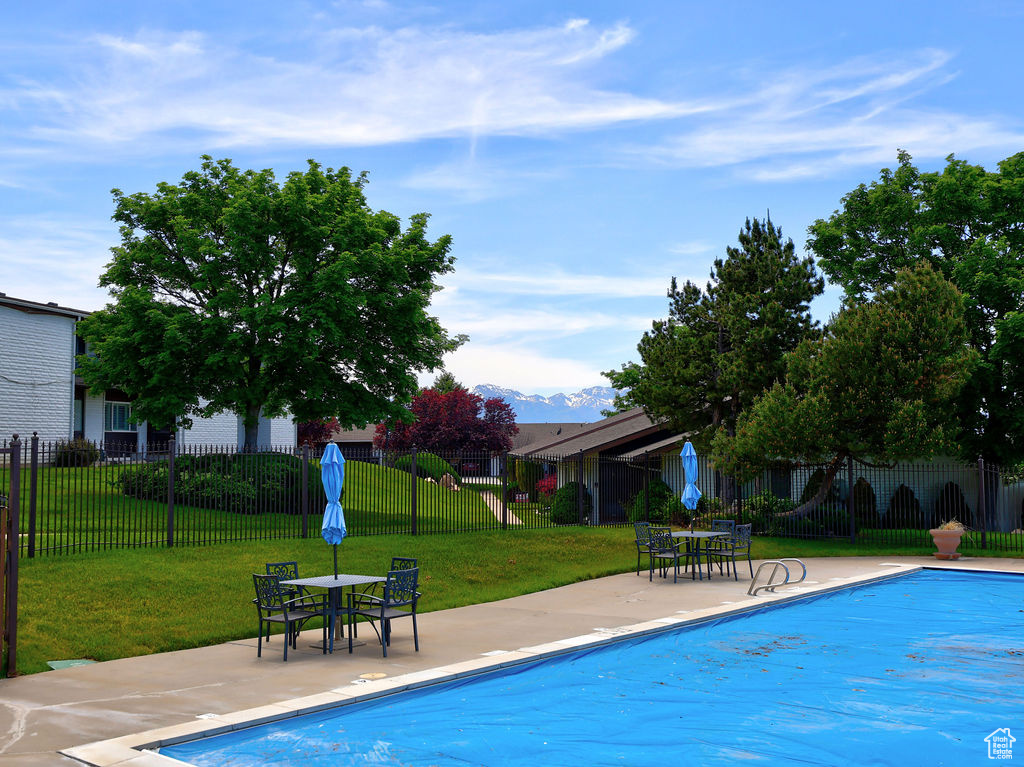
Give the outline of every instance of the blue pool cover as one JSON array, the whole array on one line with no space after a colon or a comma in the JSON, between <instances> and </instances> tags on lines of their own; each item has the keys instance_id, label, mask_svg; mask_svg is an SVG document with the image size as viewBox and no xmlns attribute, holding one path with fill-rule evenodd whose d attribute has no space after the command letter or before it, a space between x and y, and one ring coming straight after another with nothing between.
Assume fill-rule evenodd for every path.
<instances>
[{"instance_id":1,"label":"blue pool cover","mask_svg":"<svg viewBox=\"0 0 1024 767\"><path fill-rule=\"evenodd\" d=\"M1017 729L1024 758L1024 576L949 571L925 571L642 638L623 641L477 677L166 748L161 753L201 766L280 765L633 765L641 764L956 765L989 763L986 737L1003 728Z\"/></svg>"}]
</instances>

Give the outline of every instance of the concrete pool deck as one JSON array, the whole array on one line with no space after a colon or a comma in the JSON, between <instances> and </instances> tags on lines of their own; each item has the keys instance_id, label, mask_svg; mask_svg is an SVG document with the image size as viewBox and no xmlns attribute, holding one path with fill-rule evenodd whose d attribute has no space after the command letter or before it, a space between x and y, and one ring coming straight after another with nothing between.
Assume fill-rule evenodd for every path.
<instances>
[{"instance_id":1,"label":"concrete pool deck","mask_svg":"<svg viewBox=\"0 0 1024 767\"><path fill-rule=\"evenodd\" d=\"M141 767L164 761L135 751L126 762L124 747L105 750L98 742L128 737L141 732L170 727L195 728L198 724L232 721L231 713L299 698L330 703L328 692L342 689L371 691L397 676L423 672L404 679L428 678L430 669L479 667L504 660L498 651L537 650L561 641L563 651L581 636L614 636L618 627L699 617L840 585L847 580L877 577L906 567L939 566L1024 572L1024 559L968 558L946 563L925 557L807 558L808 580L796 589L780 590L778 596L747 597L749 578L696 581L638 577L631 573L603 578L495 602L420 615L420 653L414 653L410 625L397 624L388 659L384 659L373 635L350 656L345 648L328 657L309 646L320 634L315 630L304 633L287 663L281 661L282 640L278 635L257 659L255 637L214 646L87 665L0 681L0 765L71 765L81 763L58 752L69 750L86 763ZM381 682L365 682L365 675L387 675ZM282 712L271 705L266 715Z\"/></svg>"}]
</instances>

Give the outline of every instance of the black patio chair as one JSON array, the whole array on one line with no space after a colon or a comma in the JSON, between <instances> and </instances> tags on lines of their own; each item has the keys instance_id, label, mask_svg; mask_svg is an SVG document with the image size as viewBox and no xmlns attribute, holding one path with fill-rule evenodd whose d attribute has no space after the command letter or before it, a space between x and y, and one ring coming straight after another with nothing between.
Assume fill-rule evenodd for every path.
<instances>
[{"instance_id":1,"label":"black patio chair","mask_svg":"<svg viewBox=\"0 0 1024 767\"><path fill-rule=\"evenodd\" d=\"M662 577L667 577L667 569L670 562L673 566L673 582L676 583L679 575L679 564L680 560L693 565L695 570L699 571L700 564L696 551L681 547L683 543L673 538L671 534L671 528L663 527L650 527L649 553L650 557L649 576L649 581L653 581L653 574L656 567L661 570ZM691 579L696 575L691 571Z\"/></svg>"},{"instance_id":2,"label":"black patio chair","mask_svg":"<svg viewBox=\"0 0 1024 767\"><path fill-rule=\"evenodd\" d=\"M635 534L635 542L637 549L637 559L636 574L639 575L641 556L649 553L650 533L650 524L647 522L634 522Z\"/></svg>"},{"instance_id":3,"label":"black patio chair","mask_svg":"<svg viewBox=\"0 0 1024 767\"><path fill-rule=\"evenodd\" d=\"M299 574L297 561L287 561L285 562L270 562L265 564L266 572L267 575L274 575L278 577L280 581L297 579ZM291 600L303 597L308 596L309 592L302 586L281 586L287 593L287 599ZM270 627L268 623L266 639L270 642Z\"/></svg>"},{"instance_id":4,"label":"black patio chair","mask_svg":"<svg viewBox=\"0 0 1024 767\"><path fill-rule=\"evenodd\" d=\"M725 540L722 546L711 551L709 556L718 560L721 570L722 562L731 563L734 576L734 580L738 580L736 562L740 559L746 558L750 572L752 578L753 573L750 549L751 545L752 524L736 525L733 534ZM728 573L728 563L725 571Z\"/></svg>"},{"instance_id":5,"label":"black patio chair","mask_svg":"<svg viewBox=\"0 0 1024 767\"><path fill-rule=\"evenodd\" d=\"M329 606L326 597L310 596L288 599L289 590L281 586L279 578L275 575L262 575L254 572L253 577L256 595L254 602L256 606L259 620L258 647L257 657L261 657L264 627L266 623L268 634L270 624L277 623L284 626L285 636L283 659L287 661L288 647L296 648L298 635L303 625L312 618L322 617L323 653L327 653L328 641Z\"/></svg>"},{"instance_id":6,"label":"black patio chair","mask_svg":"<svg viewBox=\"0 0 1024 767\"><path fill-rule=\"evenodd\" d=\"M354 606L358 608L371 607L377 603L370 600L359 599L368 595L379 599L381 595L379 589L384 584L380 583L373 583L366 591L361 594L355 594ZM390 571L405 570L419 567L417 564L417 559L404 557L393 557L391 561ZM421 592L417 591L415 596L417 600L421 597Z\"/></svg>"},{"instance_id":7,"label":"black patio chair","mask_svg":"<svg viewBox=\"0 0 1024 767\"><path fill-rule=\"evenodd\" d=\"M353 651L353 639L357 617L362 617L368 620L381 642L384 657L387 657L387 648L391 642L391 624L393 620L408 617L412 619L415 649L418 653L418 632L416 618L417 604L419 595L417 591L418 567L406 569L393 570L388 573L382 597L369 593L352 593L348 594L349 632L349 653Z\"/></svg>"},{"instance_id":8,"label":"black patio chair","mask_svg":"<svg viewBox=\"0 0 1024 767\"><path fill-rule=\"evenodd\" d=\"M709 554L719 549L728 548L727 544L728 538L732 536L734 532L736 524L735 520L729 519L713 519L711 525L711 532L726 532L729 536L707 539L705 547ZM722 563L719 561L720 573L722 572Z\"/></svg>"}]
</instances>

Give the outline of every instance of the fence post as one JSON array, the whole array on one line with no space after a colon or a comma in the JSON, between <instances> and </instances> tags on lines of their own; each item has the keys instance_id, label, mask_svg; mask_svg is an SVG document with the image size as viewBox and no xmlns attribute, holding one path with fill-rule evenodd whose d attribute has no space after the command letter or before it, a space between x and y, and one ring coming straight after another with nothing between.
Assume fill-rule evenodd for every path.
<instances>
[{"instance_id":1,"label":"fence post","mask_svg":"<svg viewBox=\"0 0 1024 767\"><path fill-rule=\"evenodd\" d=\"M500 467L501 479L501 528L507 531L508 523L508 453L504 452L501 457Z\"/></svg>"},{"instance_id":2,"label":"fence post","mask_svg":"<svg viewBox=\"0 0 1024 767\"><path fill-rule=\"evenodd\" d=\"M28 547L27 554L29 558L34 558L35 550L37 515L38 460L38 451L39 441L37 432L33 432L30 451L30 475L28 537Z\"/></svg>"},{"instance_id":3,"label":"fence post","mask_svg":"<svg viewBox=\"0 0 1024 767\"><path fill-rule=\"evenodd\" d=\"M7 648L7 677L17 676L16 654L17 642L18 583L19 533L20 474L21 464L21 445L18 434L14 434L10 448L10 487L8 499L8 515L9 523L6 559L5 597L6 601L4 635Z\"/></svg>"},{"instance_id":4,"label":"fence post","mask_svg":"<svg viewBox=\"0 0 1024 767\"><path fill-rule=\"evenodd\" d=\"M308 477L309 473L309 447L308 443L304 443L302 447L301 493L301 538L308 538L309 491Z\"/></svg>"},{"instance_id":5,"label":"fence post","mask_svg":"<svg viewBox=\"0 0 1024 767\"><path fill-rule=\"evenodd\" d=\"M414 447L411 452L411 535L418 535L418 528L417 487L417 451Z\"/></svg>"},{"instance_id":6,"label":"fence post","mask_svg":"<svg viewBox=\"0 0 1024 767\"><path fill-rule=\"evenodd\" d=\"M855 517L854 496L853 489L854 485L853 474L853 457L848 455L847 460L847 507L850 542L856 544L856 530Z\"/></svg>"},{"instance_id":7,"label":"fence post","mask_svg":"<svg viewBox=\"0 0 1024 767\"><path fill-rule=\"evenodd\" d=\"M643 486L644 496L644 520L649 523L650 521L650 496L649 489L650 467L650 461L649 452L645 450L644 457L644 482Z\"/></svg>"},{"instance_id":8,"label":"fence post","mask_svg":"<svg viewBox=\"0 0 1024 767\"><path fill-rule=\"evenodd\" d=\"M578 523L583 526L585 517L584 508L584 469L583 465L584 457L582 449L578 454L577 459L577 499Z\"/></svg>"},{"instance_id":9,"label":"fence post","mask_svg":"<svg viewBox=\"0 0 1024 767\"><path fill-rule=\"evenodd\" d=\"M176 441L173 435L169 438L168 451L168 495L167 518L167 539L166 544L169 548L174 546L174 492L175 456L176 450L175 445Z\"/></svg>"},{"instance_id":10,"label":"fence post","mask_svg":"<svg viewBox=\"0 0 1024 767\"><path fill-rule=\"evenodd\" d=\"M987 508L986 487L985 465L983 457L979 456L977 465L978 467L978 514L981 524L981 546L984 550L987 546Z\"/></svg>"}]
</instances>

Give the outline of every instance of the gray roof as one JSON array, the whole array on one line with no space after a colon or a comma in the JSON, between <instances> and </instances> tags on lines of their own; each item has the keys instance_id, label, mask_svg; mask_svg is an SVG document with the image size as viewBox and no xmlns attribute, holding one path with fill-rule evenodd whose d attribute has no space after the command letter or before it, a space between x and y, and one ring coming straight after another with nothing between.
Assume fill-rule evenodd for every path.
<instances>
[{"instance_id":1,"label":"gray roof","mask_svg":"<svg viewBox=\"0 0 1024 767\"><path fill-rule=\"evenodd\" d=\"M8 296L4 293L0 293L0 306L4 306L33 314L49 314L80 318L87 316L92 313L89 311L60 306L55 302L42 303Z\"/></svg>"},{"instance_id":2,"label":"gray roof","mask_svg":"<svg viewBox=\"0 0 1024 767\"><path fill-rule=\"evenodd\" d=\"M681 450L682 446L686 439L687 434L674 434L662 440L644 445L645 446L621 454L621 457L628 458L640 457L646 453L673 452L677 452Z\"/></svg>"},{"instance_id":3,"label":"gray roof","mask_svg":"<svg viewBox=\"0 0 1024 767\"><path fill-rule=\"evenodd\" d=\"M629 445L645 438L664 440L667 434L664 425L654 422L638 407L593 423L584 425L583 429L562 434L546 442L533 443L523 452L530 455L561 456L582 452L587 453L613 451L616 447Z\"/></svg>"},{"instance_id":4,"label":"gray roof","mask_svg":"<svg viewBox=\"0 0 1024 767\"><path fill-rule=\"evenodd\" d=\"M376 424L372 424L360 429L336 429L330 436L328 441L341 443L368 442L372 442L376 431Z\"/></svg>"},{"instance_id":5,"label":"gray roof","mask_svg":"<svg viewBox=\"0 0 1024 767\"><path fill-rule=\"evenodd\" d=\"M583 423L571 422L573 423L518 423L519 432L513 436L513 445L512 450L516 452L525 452L531 449L534 444L546 444L563 436L578 435L591 424Z\"/></svg>"}]
</instances>

